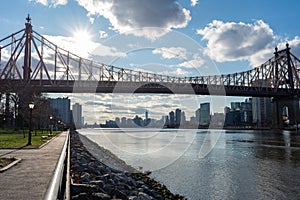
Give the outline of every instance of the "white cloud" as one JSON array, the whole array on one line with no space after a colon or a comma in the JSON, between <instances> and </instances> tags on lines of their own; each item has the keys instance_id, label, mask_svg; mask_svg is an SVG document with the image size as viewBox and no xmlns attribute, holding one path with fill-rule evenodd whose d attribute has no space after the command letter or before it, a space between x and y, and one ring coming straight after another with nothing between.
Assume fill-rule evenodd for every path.
<instances>
[{"instance_id":1,"label":"white cloud","mask_svg":"<svg viewBox=\"0 0 300 200\"><path fill-rule=\"evenodd\" d=\"M30 2L34 1L32 2L43 4L41 5L48 6L48 0L29 0Z\"/></svg>"},{"instance_id":2,"label":"white cloud","mask_svg":"<svg viewBox=\"0 0 300 200\"><path fill-rule=\"evenodd\" d=\"M100 40L101 39L103 39L108 37L108 34L104 31L100 30L99 33Z\"/></svg>"},{"instance_id":3,"label":"white cloud","mask_svg":"<svg viewBox=\"0 0 300 200\"><path fill-rule=\"evenodd\" d=\"M61 5L66 5L68 2L68 0L29 0L30 2L34 1L32 2L43 4L41 5L52 7L54 8Z\"/></svg>"},{"instance_id":4,"label":"white cloud","mask_svg":"<svg viewBox=\"0 0 300 200\"><path fill-rule=\"evenodd\" d=\"M126 54L118 51L115 47L110 46L106 46L100 43L97 43L92 41L88 41L84 40L85 41L79 41L74 37L54 36L46 36L44 37L48 39L55 44L59 44L60 47L73 53L84 58L89 58L93 55L101 56L122 57L126 56Z\"/></svg>"},{"instance_id":5,"label":"white cloud","mask_svg":"<svg viewBox=\"0 0 300 200\"><path fill-rule=\"evenodd\" d=\"M171 71L171 70L163 72L162 74L168 75L170 76L181 77L186 76L190 73L189 72L180 68L176 68L178 69Z\"/></svg>"},{"instance_id":6,"label":"white cloud","mask_svg":"<svg viewBox=\"0 0 300 200\"><path fill-rule=\"evenodd\" d=\"M300 37L298 36L297 36L292 40L288 41L289 45L291 49L291 51L296 57L300 58ZM285 48L285 44L287 43L284 42L282 43L277 47L280 49L281 49Z\"/></svg>"},{"instance_id":7,"label":"white cloud","mask_svg":"<svg viewBox=\"0 0 300 200\"><path fill-rule=\"evenodd\" d=\"M273 50L274 46L275 37L271 28L266 23L261 20L259 20L252 24L248 24L241 22L237 23L233 22L226 22L215 20L202 29L198 29L197 33L203 36L203 40L207 40L207 47L204 52L211 58L219 62L230 61L248 60L251 65L255 66L263 59L265 59L265 55L269 55L269 49Z\"/></svg>"},{"instance_id":8,"label":"white cloud","mask_svg":"<svg viewBox=\"0 0 300 200\"><path fill-rule=\"evenodd\" d=\"M1 63L0 67L3 67L2 62L5 61L5 62L9 60L11 56L10 54L11 54L8 50L7 48L2 48L4 49L1 49L1 61L0 65ZM2 69L4 68L0 68L0 70ZM0 46L1 47L1 44Z\"/></svg>"},{"instance_id":9,"label":"white cloud","mask_svg":"<svg viewBox=\"0 0 300 200\"><path fill-rule=\"evenodd\" d=\"M91 24L94 24L95 18L91 17L90 16L89 20Z\"/></svg>"},{"instance_id":10,"label":"white cloud","mask_svg":"<svg viewBox=\"0 0 300 200\"><path fill-rule=\"evenodd\" d=\"M50 41L62 48L75 54L84 58L89 58L89 56L96 48L99 44L91 41L80 41L76 40L76 37L54 36L45 35L45 38L49 39L49 41Z\"/></svg>"},{"instance_id":11,"label":"white cloud","mask_svg":"<svg viewBox=\"0 0 300 200\"><path fill-rule=\"evenodd\" d=\"M117 57L125 57L126 55L126 53L118 51L115 47L106 46L101 44L102 43L98 43L97 49L96 47L93 52L92 53L92 54L100 56L104 56Z\"/></svg>"},{"instance_id":12,"label":"white cloud","mask_svg":"<svg viewBox=\"0 0 300 200\"><path fill-rule=\"evenodd\" d=\"M193 7L197 5L198 4L198 0L191 0L191 6L193 6Z\"/></svg>"},{"instance_id":13,"label":"white cloud","mask_svg":"<svg viewBox=\"0 0 300 200\"><path fill-rule=\"evenodd\" d=\"M152 40L163 35L168 32L173 28L181 28L186 27L191 18L190 15L190 11L184 8L175 0L162 1L160 0L142 0L138 1L134 0L121 1L117 0L77 0L78 4L85 8L88 12L88 16L96 15L100 15L108 19L112 26L112 29L122 34L132 34L136 36L143 36Z\"/></svg>"},{"instance_id":14,"label":"white cloud","mask_svg":"<svg viewBox=\"0 0 300 200\"><path fill-rule=\"evenodd\" d=\"M201 58L198 54L194 54L192 59L191 59L179 64L180 67L193 68L205 68L204 63L205 65L205 60Z\"/></svg>"},{"instance_id":15,"label":"white cloud","mask_svg":"<svg viewBox=\"0 0 300 200\"><path fill-rule=\"evenodd\" d=\"M181 59L187 59L187 50L185 48L179 47L161 47L163 48L158 48L153 50L152 53L155 54L161 54L162 57L166 59L170 59L174 58Z\"/></svg>"}]
</instances>

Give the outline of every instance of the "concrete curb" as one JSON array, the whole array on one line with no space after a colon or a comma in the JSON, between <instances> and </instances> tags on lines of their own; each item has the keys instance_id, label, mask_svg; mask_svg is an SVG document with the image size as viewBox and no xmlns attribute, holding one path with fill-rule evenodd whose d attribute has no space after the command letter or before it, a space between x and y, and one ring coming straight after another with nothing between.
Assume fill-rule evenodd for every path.
<instances>
[{"instance_id":1,"label":"concrete curb","mask_svg":"<svg viewBox=\"0 0 300 200\"><path fill-rule=\"evenodd\" d=\"M1 173L9 169L18 163L23 159L20 158L15 158L17 159L8 165L0 169L0 173Z\"/></svg>"},{"instance_id":2,"label":"concrete curb","mask_svg":"<svg viewBox=\"0 0 300 200\"><path fill-rule=\"evenodd\" d=\"M42 148L52 141L54 139L58 136L57 135L53 137L49 140L48 140L43 144L36 149L41 149Z\"/></svg>"}]
</instances>

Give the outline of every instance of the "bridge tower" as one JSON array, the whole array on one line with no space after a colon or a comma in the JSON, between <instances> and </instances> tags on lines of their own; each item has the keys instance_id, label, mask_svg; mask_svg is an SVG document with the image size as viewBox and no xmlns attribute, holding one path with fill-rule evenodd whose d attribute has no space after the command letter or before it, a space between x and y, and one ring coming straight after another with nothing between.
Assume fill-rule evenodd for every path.
<instances>
[{"instance_id":1,"label":"bridge tower","mask_svg":"<svg viewBox=\"0 0 300 200\"><path fill-rule=\"evenodd\" d=\"M25 43L24 61L23 68L23 79L27 81L30 80L31 68L31 48L32 32L32 28L30 15L28 13L27 19L26 17L27 22L25 24L26 28L25 29L25 38L26 36Z\"/></svg>"},{"instance_id":2,"label":"bridge tower","mask_svg":"<svg viewBox=\"0 0 300 200\"><path fill-rule=\"evenodd\" d=\"M280 129L282 128L286 125L295 125L300 123L300 115L299 117L300 112L299 105L299 98L295 96L294 97L284 98L273 98L272 113L272 117L273 127L276 129ZM288 119L288 124L287 122Z\"/></svg>"},{"instance_id":3,"label":"bridge tower","mask_svg":"<svg viewBox=\"0 0 300 200\"><path fill-rule=\"evenodd\" d=\"M272 123L273 128L278 129L282 129L284 126L289 125L296 125L300 123L300 115L299 117L300 111L299 98L296 94L295 92L294 79L293 71L295 71L292 66L293 66L290 53L290 49L289 44L286 44L286 49L283 50L279 52L276 46L275 51L275 80L276 82L280 80L280 75L279 71L280 62L282 62L279 57L279 53L281 53L285 51L286 58L285 62L286 68L287 66L286 71L288 79L286 79L284 84L288 84L287 85L290 90L290 96L288 97L274 97L272 100L272 119L273 125Z\"/></svg>"}]
</instances>

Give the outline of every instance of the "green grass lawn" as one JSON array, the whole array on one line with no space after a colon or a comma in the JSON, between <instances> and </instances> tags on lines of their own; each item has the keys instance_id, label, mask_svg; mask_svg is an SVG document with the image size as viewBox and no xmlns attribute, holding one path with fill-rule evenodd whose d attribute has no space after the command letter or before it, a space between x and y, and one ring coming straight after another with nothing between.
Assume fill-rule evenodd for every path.
<instances>
[{"instance_id":1,"label":"green grass lawn","mask_svg":"<svg viewBox=\"0 0 300 200\"><path fill-rule=\"evenodd\" d=\"M0 130L0 149L15 148L37 148L52 138L52 137L47 137L49 133L48 131L32 131L32 145L27 146L28 140L28 135L29 131L27 130L22 130L16 131L7 129L4 129ZM54 131L53 131L53 138L58 132ZM44 136L47 138L42 138L42 136Z\"/></svg>"}]
</instances>

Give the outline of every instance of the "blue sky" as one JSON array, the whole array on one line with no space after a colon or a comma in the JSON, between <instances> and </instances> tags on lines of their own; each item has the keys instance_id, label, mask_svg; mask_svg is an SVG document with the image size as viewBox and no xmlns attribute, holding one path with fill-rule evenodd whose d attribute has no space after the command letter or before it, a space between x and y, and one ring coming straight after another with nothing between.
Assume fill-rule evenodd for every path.
<instances>
[{"instance_id":1,"label":"blue sky","mask_svg":"<svg viewBox=\"0 0 300 200\"><path fill-rule=\"evenodd\" d=\"M41 34L58 44L78 55L105 63L126 68L138 69L177 76L195 76L220 73L224 74L247 70L260 65L273 55L275 46L284 47L285 43L289 42L293 52L296 56L300 56L300 35L298 26L300 17L300 1L292 0L286 2L275 0L254 0L250 1L230 0L223 1L217 0L125 0L121 1L113 0L2 0L0 18L0 38L3 38L23 28L27 14L31 16L34 29ZM73 100L83 104L87 122L102 122L106 119L118 115L132 116L143 113L144 108L150 110L149 114L157 118L162 114L179 107L187 112L188 117L192 116L200 102L214 101L213 111L220 112L225 104L235 98L207 97L202 96L186 97L179 96L128 95L126 105L121 100L125 97L116 94L76 96L68 94ZM138 99L139 108L130 103L133 98ZM94 115L89 114L89 105L93 105ZM116 109L112 110L112 103Z\"/></svg>"}]
</instances>

